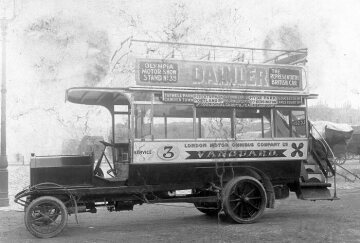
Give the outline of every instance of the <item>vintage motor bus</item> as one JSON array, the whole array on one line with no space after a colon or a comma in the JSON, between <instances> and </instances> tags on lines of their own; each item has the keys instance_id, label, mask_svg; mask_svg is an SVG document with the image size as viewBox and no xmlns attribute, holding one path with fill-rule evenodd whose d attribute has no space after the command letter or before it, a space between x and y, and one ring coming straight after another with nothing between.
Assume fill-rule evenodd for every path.
<instances>
[{"instance_id":1,"label":"vintage motor bus","mask_svg":"<svg viewBox=\"0 0 360 243\"><path fill-rule=\"evenodd\" d=\"M86 88L69 88L66 93L66 100L73 103L105 107L111 113L112 129L112 141L100 141L104 146L104 151L96 162L92 155L44 156L32 156L30 168L30 187L16 195L15 201L25 206L25 224L28 230L37 237L48 238L59 234L66 225L68 215L83 212L96 212L97 207L104 206L111 211L132 210L134 205L146 203L170 202L175 203L184 202L193 203L198 210L208 215L225 214L238 223L252 223L260 218L266 208L274 208L275 199L287 198L290 191L295 192L299 199L310 200L336 200L336 194L330 195L328 178L335 175L334 167L328 157L328 149L325 143L313 137L307 114L307 99L315 97L306 90L306 71L302 65L297 65L299 57L306 57L306 49L284 53L263 63L229 62L212 60L176 58L173 51L171 57L154 58L148 57L134 58L132 75L136 83L128 87ZM191 45L184 43L170 43L144 42L170 46ZM177 194L178 190L188 190L188 194ZM208 45L192 45L197 47L216 48ZM252 52L265 50L245 49ZM142 41L130 40L133 44Z\"/></svg>"}]
</instances>

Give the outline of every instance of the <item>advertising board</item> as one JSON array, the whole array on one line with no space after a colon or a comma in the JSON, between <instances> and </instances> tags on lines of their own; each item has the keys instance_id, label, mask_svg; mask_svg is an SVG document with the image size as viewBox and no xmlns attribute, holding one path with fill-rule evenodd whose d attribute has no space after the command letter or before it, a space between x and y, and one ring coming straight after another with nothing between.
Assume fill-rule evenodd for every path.
<instances>
[{"instance_id":1,"label":"advertising board","mask_svg":"<svg viewBox=\"0 0 360 243\"><path fill-rule=\"evenodd\" d=\"M272 161L277 160L302 160L307 158L307 140L257 140L241 141L237 140L191 141L134 141L134 152L133 159L134 163L162 163L166 162L173 163L199 162L236 161L252 161L267 160Z\"/></svg>"},{"instance_id":2,"label":"advertising board","mask_svg":"<svg viewBox=\"0 0 360 243\"><path fill-rule=\"evenodd\" d=\"M202 61L167 60L155 59L136 59L135 79L137 85L146 86L159 86L182 87L214 88L235 89L287 90L299 91L303 89L303 68L295 66L252 64L236 63L226 63Z\"/></svg>"},{"instance_id":3,"label":"advertising board","mask_svg":"<svg viewBox=\"0 0 360 243\"><path fill-rule=\"evenodd\" d=\"M188 93L180 92L164 91L162 97L162 102L173 103L192 103L199 107L204 107L208 106L215 107L271 107L285 105L303 105L303 100L301 96L277 95L261 95L239 94L216 94L206 93L208 94L200 93Z\"/></svg>"}]
</instances>

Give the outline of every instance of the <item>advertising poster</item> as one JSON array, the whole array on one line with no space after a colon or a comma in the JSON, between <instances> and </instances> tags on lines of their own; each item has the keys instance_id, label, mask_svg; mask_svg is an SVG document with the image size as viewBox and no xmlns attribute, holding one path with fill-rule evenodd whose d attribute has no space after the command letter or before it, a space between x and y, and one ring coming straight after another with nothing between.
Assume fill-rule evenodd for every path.
<instances>
[{"instance_id":1,"label":"advertising poster","mask_svg":"<svg viewBox=\"0 0 360 243\"><path fill-rule=\"evenodd\" d=\"M307 158L307 140L269 140L247 141L229 141L223 140L187 142L188 141L163 141L159 142L151 141L134 142L134 163L160 163L164 162L175 163L198 162L249 161L270 160L303 160Z\"/></svg>"}]
</instances>

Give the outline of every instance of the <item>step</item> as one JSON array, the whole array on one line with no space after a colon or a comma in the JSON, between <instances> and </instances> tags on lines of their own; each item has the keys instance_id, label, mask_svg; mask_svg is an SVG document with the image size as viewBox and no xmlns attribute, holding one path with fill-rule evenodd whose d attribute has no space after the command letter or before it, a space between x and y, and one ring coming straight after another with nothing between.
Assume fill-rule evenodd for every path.
<instances>
[{"instance_id":1,"label":"step","mask_svg":"<svg viewBox=\"0 0 360 243\"><path fill-rule=\"evenodd\" d=\"M297 193L297 197L302 200L313 200L311 201L320 200L335 200L335 199L331 194L329 190L325 187L302 187L299 193Z\"/></svg>"},{"instance_id":2,"label":"step","mask_svg":"<svg viewBox=\"0 0 360 243\"><path fill-rule=\"evenodd\" d=\"M316 173L312 173L308 172L307 175L307 179L304 181L306 182L323 183L325 182L325 178L323 174L321 172Z\"/></svg>"},{"instance_id":3,"label":"step","mask_svg":"<svg viewBox=\"0 0 360 243\"><path fill-rule=\"evenodd\" d=\"M325 188L333 186L330 184L332 183L320 183L310 182L306 182L304 183L300 183L300 188L311 188L309 187L318 188Z\"/></svg>"},{"instance_id":4,"label":"step","mask_svg":"<svg viewBox=\"0 0 360 243\"><path fill-rule=\"evenodd\" d=\"M306 172L311 173L315 173L313 172L317 173L321 173L321 171L316 164L305 164L304 162L304 165Z\"/></svg>"}]
</instances>

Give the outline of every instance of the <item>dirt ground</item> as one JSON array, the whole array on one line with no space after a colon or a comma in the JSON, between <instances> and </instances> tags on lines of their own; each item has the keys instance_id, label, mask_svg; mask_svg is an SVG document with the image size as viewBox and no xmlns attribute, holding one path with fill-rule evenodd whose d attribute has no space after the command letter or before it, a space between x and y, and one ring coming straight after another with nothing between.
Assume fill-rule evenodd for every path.
<instances>
[{"instance_id":1,"label":"dirt ground","mask_svg":"<svg viewBox=\"0 0 360 243\"><path fill-rule=\"evenodd\" d=\"M199 212L190 204L168 204L135 206L134 211L116 212L109 212L104 209L99 209L97 214L79 214L79 224L76 224L74 216L70 216L68 225L61 234L46 242L360 242L360 183L350 183L340 178L338 196L341 200L331 201L304 201L296 199L295 195L291 194L290 198L276 201L275 209L267 209L264 215L258 222L248 225L233 224L224 217L208 217ZM13 206L6 208L0 209L0 242L38 242L39 240L34 237L26 230L23 220L24 213L18 208ZM347 165L348 169L356 170L360 166L358 161ZM20 169L13 168L8 171L19 171Z\"/></svg>"}]
</instances>

